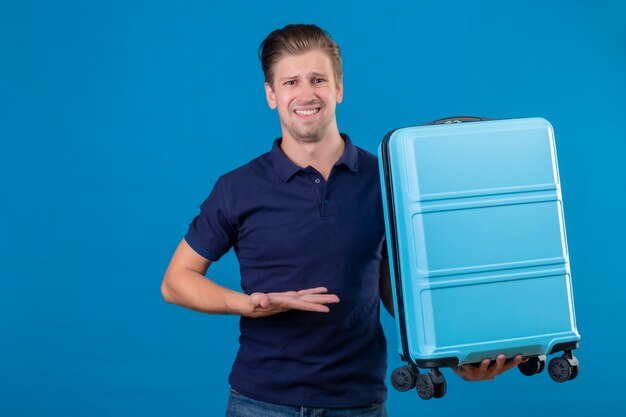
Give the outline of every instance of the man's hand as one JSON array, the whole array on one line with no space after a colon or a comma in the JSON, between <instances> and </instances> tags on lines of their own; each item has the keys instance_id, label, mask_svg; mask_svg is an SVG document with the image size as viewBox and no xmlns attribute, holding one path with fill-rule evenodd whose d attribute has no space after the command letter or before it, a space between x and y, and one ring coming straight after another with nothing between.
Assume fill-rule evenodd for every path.
<instances>
[{"instance_id":1,"label":"man's hand","mask_svg":"<svg viewBox=\"0 0 626 417\"><path fill-rule=\"evenodd\" d=\"M333 294L327 294L327 289L323 287L317 287L298 291L294 291L271 293L263 293L257 292L250 295L248 299L250 310L244 314L247 317L263 317L283 312L294 309L307 311L327 313L330 309L325 304L332 304L340 302L338 296Z\"/></svg>"},{"instance_id":2,"label":"man's hand","mask_svg":"<svg viewBox=\"0 0 626 417\"><path fill-rule=\"evenodd\" d=\"M472 364L468 364L454 368L455 373L463 379L467 381L481 381L494 379L497 376L510 369L519 365L523 361L521 355L517 355L512 359L507 360L505 355L502 354L497 356L496 360L493 364L489 359L485 359L477 366Z\"/></svg>"}]
</instances>

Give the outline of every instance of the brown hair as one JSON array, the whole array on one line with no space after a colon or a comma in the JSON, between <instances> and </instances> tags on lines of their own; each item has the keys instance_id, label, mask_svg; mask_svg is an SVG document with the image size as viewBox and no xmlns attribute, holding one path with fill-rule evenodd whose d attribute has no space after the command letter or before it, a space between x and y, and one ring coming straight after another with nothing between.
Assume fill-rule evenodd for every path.
<instances>
[{"instance_id":1,"label":"brown hair","mask_svg":"<svg viewBox=\"0 0 626 417\"><path fill-rule=\"evenodd\" d=\"M340 81L342 77L342 60L339 47L336 42L331 39L327 32L315 25L309 24L292 24L279 29L272 31L263 41L259 47L258 55L260 59L266 82L273 87L274 65L279 59L285 55L295 55L303 53L313 49L320 49L326 53L330 59L333 69L336 83Z\"/></svg>"}]
</instances>

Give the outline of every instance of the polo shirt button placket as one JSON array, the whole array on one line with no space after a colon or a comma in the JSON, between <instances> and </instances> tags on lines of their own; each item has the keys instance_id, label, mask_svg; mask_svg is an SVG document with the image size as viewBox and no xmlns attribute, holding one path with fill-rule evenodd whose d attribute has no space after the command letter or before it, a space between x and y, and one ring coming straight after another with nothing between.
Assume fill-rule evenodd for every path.
<instances>
[{"instance_id":1,"label":"polo shirt button placket","mask_svg":"<svg viewBox=\"0 0 626 417\"><path fill-rule=\"evenodd\" d=\"M319 185L321 186L320 193L321 196L323 196L322 205L321 209L322 217L325 217L327 208L329 203L329 200L325 197L326 193L326 183L322 183L321 179L318 177L319 178L315 178L314 182Z\"/></svg>"},{"instance_id":2,"label":"polo shirt button placket","mask_svg":"<svg viewBox=\"0 0 626 417\"><path fill-rule=\"evenodd\" d=\"M309 170L307 171L311 176L316 189L318 201L322 200L321 201L320 213L321 217L326 217L326 210L330 201L326 197L326 189L327 183L323 181L320 174L317 171Z\"/></svg>"}]
</instances>

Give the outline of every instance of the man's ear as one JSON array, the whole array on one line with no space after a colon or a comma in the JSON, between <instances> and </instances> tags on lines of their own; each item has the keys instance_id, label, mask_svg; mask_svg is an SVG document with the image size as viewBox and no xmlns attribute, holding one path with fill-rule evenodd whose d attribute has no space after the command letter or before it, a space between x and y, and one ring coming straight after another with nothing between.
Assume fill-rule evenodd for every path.
<instances>
[{"instance_id":1,"label":"man's ear","mask_svg":"<svg viewBox=\"0 0 626 417\"><path fill-rule=\"evenodd\" d=\"M343 98L343 83L342 79L340 79L337 84L336 89L336 101L337 103L341 103Z\"/></svg>"},{"instance_id":2,"label":"man's ear","mask_svg":"<svg viewBox=\"0 0 626 417\"><path fill-rule=\"evenodd\" d=\"M266 83L265 81L264 88L265 86L266 95L266 99L268 104L271 109L276 109L277 105L276 101L275 94L272 88L267 81Z\"/></svg>"}]
</instances>

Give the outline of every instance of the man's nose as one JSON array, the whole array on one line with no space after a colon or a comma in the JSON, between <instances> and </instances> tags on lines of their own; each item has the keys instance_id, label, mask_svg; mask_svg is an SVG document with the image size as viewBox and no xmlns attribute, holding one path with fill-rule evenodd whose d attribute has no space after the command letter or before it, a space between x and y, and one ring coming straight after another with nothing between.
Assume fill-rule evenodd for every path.
<instances>
[{"instance_id":1,"label":"man's nose","mask_svg":"<svg viewBox=\"0 0 626 417\"><path fill-rule=\"evenodd\" d=\"M309 84L301 84L300 88L299 95L300 100L305 101L312 101L316 99L316 92L313 86Z\"/></svg>"}]
</instances>

